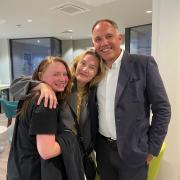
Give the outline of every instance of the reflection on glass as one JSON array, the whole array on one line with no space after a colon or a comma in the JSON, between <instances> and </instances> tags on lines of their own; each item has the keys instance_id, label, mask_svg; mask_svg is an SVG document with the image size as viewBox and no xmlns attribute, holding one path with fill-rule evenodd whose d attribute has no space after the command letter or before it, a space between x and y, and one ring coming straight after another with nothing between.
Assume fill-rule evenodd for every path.
<instances>
[{"instance_id":1,"label":"reflection on glass","mask_svg":"<svg viewBox=\"0 0 180 180\"><path fill-rule=\"evenodd\" d=\"M145 25L141 26L135 27L130 28L130 53L136 54L140 54L149 55L151 54L151 39L152 25Z\"/></svg>"},{"instance_id":2,"label":"reflection on glass","mask_svg":"<svg viewBox=\"0 0 180 180\"><path fill-rule=\"evenodd\" d=\"M41 61L41 60L47 56L52 55L60 56L61 54L61 41L57 39L53 38L34 38L30 39L14 39L10 40L11 44L11 48L12 72L13 79L15 79L21 76L22 75L32 75L33 72L37 66Z\"/></svg>"}]
</instances>

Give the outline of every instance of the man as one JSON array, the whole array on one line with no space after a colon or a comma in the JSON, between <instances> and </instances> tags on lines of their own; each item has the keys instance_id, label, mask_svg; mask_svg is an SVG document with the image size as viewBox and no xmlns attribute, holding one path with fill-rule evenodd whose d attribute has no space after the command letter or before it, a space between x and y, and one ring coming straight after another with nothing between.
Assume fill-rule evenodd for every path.
<instances>
[{"instance_id":1,"label":"man","mask_svg":"<svg viewBox=\"0 0 180 180\"><path fill-rule=\"evenodd\" d=\"M166 135L171 113L170 106L166 92L158 70L157 64L152 57L140 55L132 55L123 51L120 47L122 40L122 35L119 33L117 24L110 20L104 19L96 22L92 29L92 41L96 51L104 60L108 66L108 70L105 78L101 82L98 87L97 92L99 131L97 142L97 164L101 180L147 180L148 163L152 160L153 156L157 156ZM150 108L152 111L152 121L150 126Z\"/></svg>"}]
</instances>

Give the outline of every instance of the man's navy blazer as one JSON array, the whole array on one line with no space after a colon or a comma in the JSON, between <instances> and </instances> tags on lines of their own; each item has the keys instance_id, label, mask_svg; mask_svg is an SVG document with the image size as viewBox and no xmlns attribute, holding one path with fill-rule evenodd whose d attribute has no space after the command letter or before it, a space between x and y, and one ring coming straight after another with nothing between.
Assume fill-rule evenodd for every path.
<instances>
[{"instance_id":1,"label":"man's navy blazer","mask_svg":"<svg viewBox=\"0 0 180 180\"><path fill-rule=\"evenodd\" d=\"M122 59L116 90L114 113L115 113L115 122L116 126L117 142L118 152L121 160L130 166L135 167L139 166L145 163L146 161L147 154L150 153L156 156L158 155L165 137L167 133L168 126L170 119L171 111L169 101L161 78L158 69L157 65L153 57L149 56L139 55L134 55L124 52ZM98 116L94 115L93 120L95 125L98 120ZM150 111L152 111L152 118L150 121ZM95 103L95 100L91 100ZM96 106L94 103L94 108ZM93 127L96 129L98 127ZM92 104L91 108L93 108Z\"/></svg>"}]
</instances>

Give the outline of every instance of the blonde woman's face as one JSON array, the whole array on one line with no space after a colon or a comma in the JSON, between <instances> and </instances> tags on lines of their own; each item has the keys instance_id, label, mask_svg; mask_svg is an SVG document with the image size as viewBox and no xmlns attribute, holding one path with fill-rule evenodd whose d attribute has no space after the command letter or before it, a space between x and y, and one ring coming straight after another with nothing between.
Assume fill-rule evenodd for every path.
<instances>
[{"instance_id":1,"label":"blonde woman's face","mask_svg":"<svg viewBox=\"0 0 180 180\"><path fill-rule=\"evenodd\" d=\"M80 85L84 86L88 83L97 75L99 64L99 60L95 57L93 55L87 54L78 62L76 70L76 78L79 84L82 84Z\"/></svg>"},{"instance_id":2,"label":"blonde woman's face","mask_svg":"<svg viewBox=\"0 0 180 180\"><path fill-rule=\"evenodd\" d=\"M40 76L40 80L46 83L56 92L60 92L64 91L65 88L69 80L68 77L66 68L63 63L58 62L54 62L50 64L47 68Z\"/></svg>"}]
</instances>

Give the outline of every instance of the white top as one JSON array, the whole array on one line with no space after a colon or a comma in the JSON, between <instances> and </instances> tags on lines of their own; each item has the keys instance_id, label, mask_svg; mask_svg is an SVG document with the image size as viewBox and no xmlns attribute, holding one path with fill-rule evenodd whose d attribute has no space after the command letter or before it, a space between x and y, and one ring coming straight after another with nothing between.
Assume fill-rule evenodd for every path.
<instances>
[{"instance_id":1,"label":"white top","mask_svg":"<svg viewBox=\"0 0 180 180\"><path fill-rule=\"evenodd\" d=\"M121 62L121 61L124 51L122 50L120 55L112 65L112 68L107 70L107 72L103 80L99 83L97 91L98 108L99 120L99 133L106 137L109 137L115 140L117 139L116 135L115 116L115 107L114 109L115 103L115 97L117 84L119 73Z\"/></svg>"}]
</instances>

